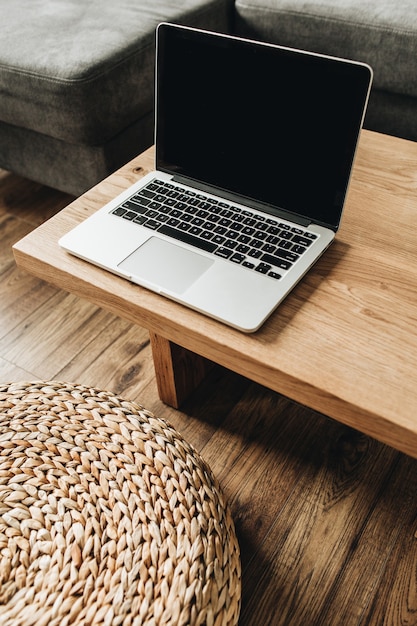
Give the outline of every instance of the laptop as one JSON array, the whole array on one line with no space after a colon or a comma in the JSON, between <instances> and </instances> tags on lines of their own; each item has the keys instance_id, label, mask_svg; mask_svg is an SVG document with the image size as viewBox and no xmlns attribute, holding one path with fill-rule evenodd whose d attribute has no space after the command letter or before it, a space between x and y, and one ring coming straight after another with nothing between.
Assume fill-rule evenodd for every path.
<instances>
[{"instance_id":1,"label":"laptop","mask_svg":"<svg viewBox=\"0 0 417 626\"><path fill-rule=\"evenodd\" d=\"M339 227L357 145L370 90L373 70L366 64L163 22L158 26L156 36L156 58L155 169L61 238L59 244L68 252L244 332L256 331L331 244Z\"/></svg>"}]
</instances>

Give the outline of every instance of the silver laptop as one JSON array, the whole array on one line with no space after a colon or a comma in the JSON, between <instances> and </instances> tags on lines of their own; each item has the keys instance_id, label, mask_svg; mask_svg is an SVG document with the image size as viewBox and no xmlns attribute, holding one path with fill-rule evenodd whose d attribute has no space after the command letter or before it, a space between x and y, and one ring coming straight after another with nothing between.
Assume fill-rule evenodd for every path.
<instances>
[{"instance_id":1,"label":"silver laptop","mask_svg":"<svg viewBox=\"0 0 417 626\"><path fill-rule=\"evenodd\" d=\"M70 253L247 333L256 331L328 247L338 230L372 79L372 69L364 64L165 23L157 27L156 56L156 169L61 238L60 245Z\"/></svg>"}]
</instances>

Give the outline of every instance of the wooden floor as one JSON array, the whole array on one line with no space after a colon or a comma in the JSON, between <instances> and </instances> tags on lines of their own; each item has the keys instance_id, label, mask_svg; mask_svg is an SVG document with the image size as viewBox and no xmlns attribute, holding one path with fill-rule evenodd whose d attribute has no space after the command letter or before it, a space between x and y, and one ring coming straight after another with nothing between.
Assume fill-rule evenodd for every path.
<instances>
[{"instance_id":1,"label":"wooden floor","mask_svg":"<svg viewBox=\"0 0 417 626\"><path fill-rule=\"evenodd\" d=\"M241 626L293 625L302 626L417 625L417 461L225 370L218 368L179 412L163 405L157 395L148 333L92 305L62 292L16 269L10 245L71 201L69 197L0 170L0 380L5 381L56 379L108 389L143 404L157 415L167 418L201 453L216 474L231 505L241 549L243 576Z\"/></svg>"}]
</instances>

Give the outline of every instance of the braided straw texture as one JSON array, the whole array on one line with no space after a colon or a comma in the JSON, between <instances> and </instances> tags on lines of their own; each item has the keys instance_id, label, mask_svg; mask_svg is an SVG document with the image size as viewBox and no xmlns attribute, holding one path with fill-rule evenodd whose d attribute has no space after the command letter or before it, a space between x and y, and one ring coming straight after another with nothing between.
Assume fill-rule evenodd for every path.
<instances>
[{"instance_id":1,"label":"braided straw texture","mask_svg":"<svg viewBox=\"0 0 417 626\"><path fill-rule=\"evenodd\" d=\"M238 622L241 589L239 549L230 512L215 478L198 453L167 423L136 404L99 390L56 382L0 385L0 626L135 625L180 626L184 625L231 626Z\"/></svg>"}]
</instances>

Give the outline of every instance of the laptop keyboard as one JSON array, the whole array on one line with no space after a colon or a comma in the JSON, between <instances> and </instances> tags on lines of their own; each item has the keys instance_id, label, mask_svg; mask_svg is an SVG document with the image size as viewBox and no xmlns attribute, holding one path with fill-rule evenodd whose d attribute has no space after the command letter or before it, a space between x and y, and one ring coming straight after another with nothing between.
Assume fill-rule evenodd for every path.
<instances>
[{"instance_id":1,"label":"laptop keyboard","mask_svg":"<svg viewBox=\"0 0 417 626\"><path fill-rule=\"evenodd\" d=\"M193 246L278 280L282 277L282 271L290 268L316 239L317 235L282 222L278 219L251 212L233 205L158 179L155 179L113 211L115 215Z\"/></svg>"}]
</instances>

